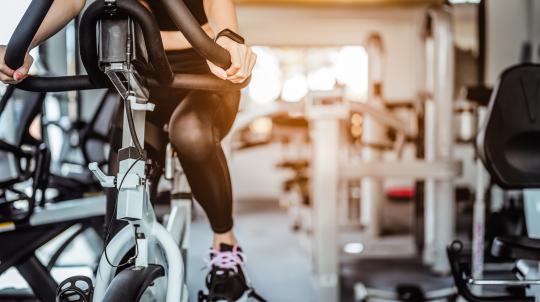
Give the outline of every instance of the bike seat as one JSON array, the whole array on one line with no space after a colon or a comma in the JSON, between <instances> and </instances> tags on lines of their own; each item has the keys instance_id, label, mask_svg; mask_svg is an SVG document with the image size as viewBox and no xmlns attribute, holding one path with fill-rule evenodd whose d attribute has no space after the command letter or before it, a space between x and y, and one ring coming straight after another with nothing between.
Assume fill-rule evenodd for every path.
<instances>
[{"instance_id":1,"label":"bike seat","mask_svg":"<svg viewBox=\"0 0 540 302\"><path fill-rule=\"evenodd\" d=\"M540 188L540 161L536 160L538 152L538 141L540 137L540 120L537 109L540 102L537 93L540 86L540 64L531 64L525 63L509 68L503 72L493 93L486 122L477 134L477 145L478 155L489 172L492 179L496 184L505 189Z\"/></svg>"},{"instance_id":2,"label":"bike seat","mask_svg":"<svg viewBox=\"0 0 540 302\"><path fill-rule=\"evenodd\" d=\"M536 239L527 237L513 236L504 236L500 237L496 237L493 242L491 252L493 256L498 257L502 257L516 259L531 260L540 261L540 239Z\"/></svg>"}]
</instances>

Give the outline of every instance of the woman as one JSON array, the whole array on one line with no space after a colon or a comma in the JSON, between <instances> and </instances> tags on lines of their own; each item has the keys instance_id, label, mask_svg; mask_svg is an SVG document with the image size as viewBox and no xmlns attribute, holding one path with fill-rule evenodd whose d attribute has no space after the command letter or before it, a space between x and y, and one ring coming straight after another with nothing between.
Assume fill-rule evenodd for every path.
<instances>
[{"instance_id":1,"label":"woman","mask_svg":"<svg viewBox=\"0 0 540 302\"><path fill-rule=\"evenodd\" d=\"M162 161L167 138L163 125L168 124L168 138L178 154L196 200L200 203L206 213L213 231L213 246L210 252L211 267L206 280L209 291L208 301L226 300L234 301L253 293L244 272L244 257L233 233L232 202L231 182L226 160L220 142L230 129L237 113L240 96L240 92L216 92L157 89L151 91L150 100L157 104L155 111L148 114L147 137L153 138L145 144L153 158ZM194 51L189 43L172 23L159 0L148 0L142 3L154 13L160 27L164 46L174 72L181 73L212 73L218 77L236 83L241 83L249 77L256 61L256 56L237 33L238 27L234 4L231 0L183 0L205 32L230 53L232 64L229 69L224 70L205 60ZM32 42L30 49L40 44L62 28L82 10L86 0L55 0L44 21ZM9 84L15 84L25 79L33 61L32 57L27 54L24 65L16 70L12 70L4 64L5 46L0 46L0 81ZM116 128L116 135L122 129Z\"/></svg>"}]
</instances>

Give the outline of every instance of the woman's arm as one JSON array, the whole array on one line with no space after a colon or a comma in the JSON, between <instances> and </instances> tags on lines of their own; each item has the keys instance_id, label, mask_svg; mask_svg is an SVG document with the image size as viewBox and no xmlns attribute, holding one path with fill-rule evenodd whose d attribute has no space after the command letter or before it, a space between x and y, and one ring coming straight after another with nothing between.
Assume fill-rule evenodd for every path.
<instances>
[{"instance_id":1,"label":"woman's arm","mask_svg":"<svg viewBox=\"0 0 540 302\"><path fill-rule=\"evenodd\" d=\"M15 84L25 79L33 62L33 58L27 53L33 48L39 45L60 30L71 20L80 13L85 4L85 0L54 0L52 5L32 41L28 50L26 50L26 55L23 66L16 70L13 70L6 65L4 61L5 51L6 46L2 45L0 47L0 81L6 84Z\"/></svg>"},{"instance_id":2,"label":"woman's arm","mask_svg":"<svg viewBox=\"0 0 540 302\"><path fill-rule=\"evenodd\" d=\"M250 75L256 61L256 54L252 52L251 48L245 44L240 44L227 37L219 37L216 42L227 50L228 50L231 56L231 66L228 70L224 70L208 61L211 72L220 78L229 80L234 83L240 83L246 80ZM203 0L205 11L214 33L217 34L223 30L228 29L238 33L238 25L235 5L232 0Z\"/></svg>"},{"instance_id":3,"label":"woman's arm","mask_svg":"<svg viewBox=\"0 0 540 302\"><path fill-rule=\"evenodd\" d=\"M28 51L37 46L52 36L63 28L74 18L79 14L84 7L86 0L54 0L52 5L33 39Z\"/></svg>"},{"instance_id":4,"label":"woman's arm","mask_svg":"<svg viewBox=\"0 0 540 302\"><path fill-rule=\"evenodd\" d=\"M208 18L210 24L214 32L218 33L225 29L229 29L235 32L238 32L238 24L236 12L236 8L232 0L204 0L203 3L205 12Z\"/></svg>"}]
</instances>

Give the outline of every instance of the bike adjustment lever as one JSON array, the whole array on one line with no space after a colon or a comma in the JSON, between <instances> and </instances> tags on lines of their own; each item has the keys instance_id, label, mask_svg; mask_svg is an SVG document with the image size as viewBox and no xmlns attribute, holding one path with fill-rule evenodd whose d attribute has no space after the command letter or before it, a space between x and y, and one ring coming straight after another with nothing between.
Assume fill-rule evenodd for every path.
<instances>
[{"instance_id":1,"label":"bike adjustment lever","mask_svg":"<svg viewBox=\"0 0 540 302\"><path fill-rule=\"evenodd\" d=\"M89 164L89 168L91 171L93 173L100 183L102 187L106 187L111 188L116 186L115 183L115 177L113 176L108 176L104 174L104 173L99 167L97 162L93 162Z\"/></svg>"}]
</instances>

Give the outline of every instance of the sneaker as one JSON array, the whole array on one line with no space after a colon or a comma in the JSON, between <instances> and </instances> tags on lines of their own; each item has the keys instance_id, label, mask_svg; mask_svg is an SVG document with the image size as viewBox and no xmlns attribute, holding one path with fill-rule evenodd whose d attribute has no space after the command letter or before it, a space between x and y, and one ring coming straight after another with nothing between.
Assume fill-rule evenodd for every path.
<instances>
[{"instance_id":1,"label":"sneaker","mask_svg":"<svg viewBox=\"0 0 540 302\"><path fill-rule=\"evenodd\" d=\"M208 290L208 294L204 294L201 290L199 293L199 302L234 302L247 301L251 298L261 302L266 301L254 291L245 273L245 256L240 247L226 244L221 244L219 250L212 248L210 252L210 259L208 264L210 270L206 278L206 286Z\"/></svg>"}]
</instances>

